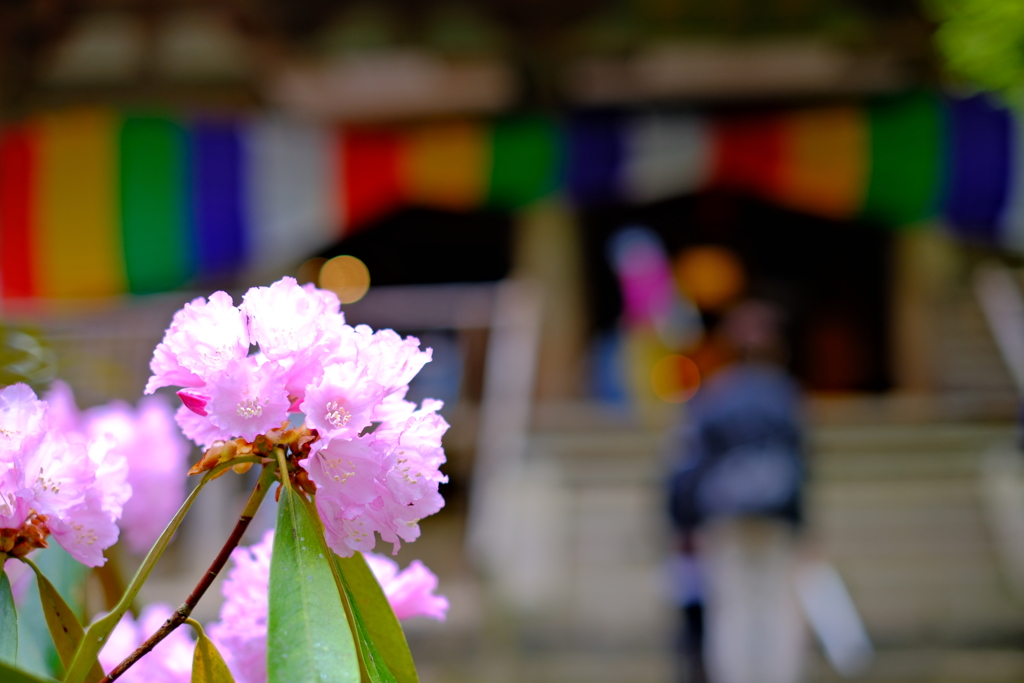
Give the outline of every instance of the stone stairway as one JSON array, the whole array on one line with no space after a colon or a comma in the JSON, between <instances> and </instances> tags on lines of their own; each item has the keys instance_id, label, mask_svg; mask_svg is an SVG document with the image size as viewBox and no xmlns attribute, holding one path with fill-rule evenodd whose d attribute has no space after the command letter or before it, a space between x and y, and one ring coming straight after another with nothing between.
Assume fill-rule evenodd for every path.
<instances>
[{"instance_id":1,"label":"stone stairway","mask_svg":"<svg viewBox=\"0 0 1024 683\"><path fill-rule=\"evenodd\" d=\"M950 422L942 423L819 426L811 431L813 480L808 493L809 553L832 561L844 578L879 652L864 681L998 682L1024 679L1024 609L1016 602L1005 579L982 480L983 461L990 449L1013 443L1013 426ZM440 660L425 661L426 680L663 682L671 679L670 629L674 617L665 595L664 560L670 543L664 519L661 487L665 429L641 428L603 417L584 424L537 429L531 437L528 461L515 485L521 507L509 512L522 523L512 539L521 552L492 583L484 585L483 627L477 624L478 652L491 652L487 660L505 662L489 674L462 658L458 675ZM810 655L808 675L810 681L840 680L816 653Z\"/></svg>"},{"instance_id":2,"label":"stone stairway","mask_svg":"<svg viewBox=\"0 0 1024 683\"><path fill-rule=\"evenodd\" d=\"M925 424L820 428L814 435L814 481L808 499L813 534L823 552L840 570L872 636L880 647L959 646L1011 643L1024 634L1024 609L1014 601L1000 566L998 540L993 533L982 478L983 459L990 450L1013 442L1012 427L962 424Z\"/></svg>"}]
</instances>

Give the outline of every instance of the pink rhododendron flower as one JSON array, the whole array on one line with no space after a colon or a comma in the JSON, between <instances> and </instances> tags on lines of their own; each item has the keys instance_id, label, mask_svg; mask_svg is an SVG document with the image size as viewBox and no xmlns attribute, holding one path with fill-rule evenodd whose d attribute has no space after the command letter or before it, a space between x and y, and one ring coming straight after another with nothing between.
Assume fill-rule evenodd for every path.
<instances>
[{"instance_id":1,"label":"pink rhododendron flower","mask_svg":"<svg viewBox=\"0 0 1024 683\"><path fill-rule=\"evenodd\" d=\"M70 441L106 443L111 452L127 461L127 481L133 494L121 503L124 512L119 522L131 551L140 554L150 549L186 497L186 475L189 446L178 431L171 408L163 398L157 396L143 398L136 409L121 400L79 412L70 388L62 382L54 382L46 396L50 407L51 425L55 422ZM97 474L101 489L110 489L108 495L124 495L123 478L117 473L99 469Z\"/></svg>"},{"instance_id":2,"label":"pink rhododendron flower","mask_svg":"<svg viewBox=\"0 0 1024 683\"><path fill-rule=\"evenodd\" d=\"M47 428L47 407L45 403L38 401L34 392L28 385L20 383L5 388L0 394L0 457L2 461L11 462L25 449L31 448L33 443L41 439Z\"/></svg>"},{"instance_id":3,"label":"pink rhododendron flower","mask_svg":"<svg viewBox=\"0 0 1024 683\"><path fill-rule=\"evenodd\" d=\"M268 597L270 565L274 533L272 529L266 532L260 542L250 547L240 547L232 552L233 565L221 587L225 600L221 608L219 621L209 625L207 631L228 664L237 683L266 683ZM364 555L399 620L422 616L444 621L449 605L446 597L433 594L438 584L437 577L419 561L413 561L408 568L399 573L397 563L385 557L369 553Z\"/></svg>"},{"instance_id":4,"label":"pink rhododendron flower","mask_svg":"<svg viewBox=\"0 0 1024 683\"><path fill-rule=\"evenodd\" d=\"M273 542L273 530L266 532L261 542L250 547L238 547L232 553L233 567L229 570L221 588L225 600L221 607L219 621L209 625L207 630L210 637L215 643L231 670L237 683L265 683L267 676L266 669L268 602L270 560Z\"/></svg>"},{"instance_id":5,"label":"pink rhododendron flower","mask_svg":"<svg viewBox=\"0 0 1024 683\"><path fill-rule=\"evenodd\" d=\"M13 539L13 554L21 555L36 547L43 547L48 533L77 560L92 567L104 564L103 550L116 542L118 535L116 523L131 492L127 479L128 466L124 456L115 451L113 439L103 437L89 440L69 438L49 424L47 403L39 400L28 385L16 384L0 390L0 527L0 535Z\"/></svg>"},{"instance_id":6,"label":"pink rhododendron flower","mask_svg":"<svg viewBox=\"0 0 1024 683\"><path fill-rule=\"evenodd\" d=\"M449 603L446 597L433 594L438 585L437 576L418 560L413 560L405 570L400 571L397 563L389 558L368 552L364 558L380 584L397 618L402 620L418 616L428 617L444 622L449 608Z\"/></svg>"},{"instance_id":7,"label":"pink rhododendron flower","mask_svg":"<svg viewBox=\"0 0 1024 683\"><path fill-rule=\"evenodd\" d=\"M233 304L232 298L224 292L216 292L207 300L200 297L187 304L175 314L162 342L158 345L151 366L154 374L147 385L145 393L149 394L161 386L200 386L212 376L232 362L246 357L249 349L249 336L245 317Z\"/></svg>"},{"instance_id":8,"label":"pink rhododendron flower","mask_svg":"<svg viewBox=\"0 0 1024 683\"><path fill-rule=\"evenodd\" d=\"M188 634L188 628L181 627L176 629L124 673L118 680L127 683L190 683L195 643ZM171 616L174 610L169 604L157 603L145 607L136 621L129 613L125 614L110 635L99 655L100 666L108 673L135 650Z\"/></svg>"},{"instance_id":9,"label":"pink rhododendron flower","mask_svg":"<svg viewBox=\"0 0 1024 683\"><path fill-rule=\"evenodd\" d=\"M230 362L222 372L212 376L205 388L210 391L210 399L204 408L211 423L220 429L223 439L239 436L251 442L258 435L280 426L287 418L290 402L285 386L284 371L278 363L254 356Z\"/></svg>"},{"instance_id":10,"label":"pink rhododendron flower","mask_svg":"<svg viewBox=\"0 0 1024 683\"><path fill-rule=\"evenodd\" d=\"M207 300L197 299L176 314L153 358L147 392L163 386L177 386L183 403L175 418L185 435L203 447L238 438L250 442L289 421L289 413L301 412L314 439L309 445L309 455L298 462L318 490L316 501L331 549L343 556L373 549L378 536L398 549L401 542L419 537L419 520L444 506L437 487L448 479L438 470L445 461L441 440L448 425L438 413L440 402L426 400L421 408L404 400L409 382L432 357L414 337L403 338L393 331L346 325L336 296L309 285L300 287L293 278L284 278L269 287L251 288L236 309L227 294L218 291ZM249 344L257 344L259 352L249 355Z\"/></svg>"},{"instance_id":11,"label":"pink rhododendron flower","mask_svg":"<svg viewBox=\"0 0 1024 683\"><path fill-rule=\"evenodd\" d=\"M339 299L331 292L316 289L313 285L299 286L294 278L284 278L270 286L252 288L244 295L241 310L248 318L251 339L268 358L275 360L293 357L300 351L317 345L325 340L327 330L322 322L328 316L336 317L343 323Z\"/></svg>"}]
</instances>

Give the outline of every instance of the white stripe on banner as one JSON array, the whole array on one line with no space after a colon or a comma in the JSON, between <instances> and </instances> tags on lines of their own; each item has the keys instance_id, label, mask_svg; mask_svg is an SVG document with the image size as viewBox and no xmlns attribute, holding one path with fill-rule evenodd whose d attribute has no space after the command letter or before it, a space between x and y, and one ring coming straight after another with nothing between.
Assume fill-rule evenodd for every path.
<instances>
[{"instance_id":1,"label":"white stripe on banner","mask_svg":"<svg viewBox=\"0 0 1024 683\"><path fill-rule=\"evenodd\" d=\"M703 187L709 179L713 161L713 154L710 128L703 119L694 115L647 115L636 117L627 122L625 136L625 155L621 180L623 196L629 200L640 202L656 201L674 196L693 192Z\"/></svg>"},{"instance_id":2,"label":"white stripe on banner","mask_svg":"<svg viewBox=\"0 0 1024 683\"><path fill-rule=\"evenodd\" d=\"M339 238L341 233L336 197L337 180L336 145L332 128L303 124L272 118L256 120L249 126L246 137L248 162L247 191L251 228L253 274L275 276L285 270L293 269L316 252Z\"/></svg>"}]
</instances>

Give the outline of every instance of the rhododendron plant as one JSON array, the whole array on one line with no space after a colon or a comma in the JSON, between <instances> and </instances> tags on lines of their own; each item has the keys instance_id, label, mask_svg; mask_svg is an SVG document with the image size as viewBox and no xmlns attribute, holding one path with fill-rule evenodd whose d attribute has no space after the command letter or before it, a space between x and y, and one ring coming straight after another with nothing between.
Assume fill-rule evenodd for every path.
<instances>
[{"instance_id":1,"label":"rhododendron plant","mask_svg":"<svg viewBox=\"0 0 1024 683\"><path fill-rule=\"evenodd\" d=\"M228 572L221 589L225 599L221 607L219 620L207 627L210 638L220 649L237 683L266 683L268 595L271 556L274 532L270 530L253 546L235 549L231 555L234 566ZM402 620L420 616L444 621L449 606L446 597L434 594L438 584L437 577L418 560L400 573L396 562L380 555L367 554L365 558L375 577L380 583L396 616ZM157 646L122 677L122 681L186 683L191 679L194 642L180 629ZM173 610L169 604L157 603L146 608L137 620L126 614L111 635L108 643L100 653L100 662L106 670L111 669L139 645L170 616Z\"/></svg>"},{"instance_id":2,"label":"rhododendron plant","mask_svg":"<svg viewBox=\"0 0 1024 683\"><path fill-rule=\"evenodd\" d=\"M402 540L413 541L419 534L418 520L438 511L444 505L437 486L446 479L437 468L445 461L440 439L447 428L438 401L425 401L421 408L403 399L409 382L431 357L414 338L403 338L391 331L345 325L336 296L286 277L272 286L250 289L238 308L224 291L193 300L177 313L154 355L147 392L166 386L178 386L183 405L177 416L184 433L204 448L236 439L241 446L264 434L277 442L290 413L302 413L304 428L297 465L318 490L316 502L330 548L341 556L374 549L377 536L393 544L396 552ZM253 344L260 351L248 355Z\"/></svg>"},{"instance_id":3,"label":"rhododendron plant","mask_svg":"<svg viewBox=\"0 0 1024 683\"><path fill-rule=\"evenodd\" d=\"M420 536L419 520L441 509L444 420L440 401L407 402L408 384L432 356L415 338L346 323L336 295L286 277L270 286L251 288L238 304L225 291L194 299L176 313L154 353L145 394L173 387L181 403L174 414L178 429L204 451L188 474L202 476L185 499L184 444L171 426L170 409L159 397L145 398L136 409L122 402L79 412L67 386L55 385L44 403L24 384L0 390L0 568L8 558L20 560L35 572L41 602L65 683L108 683L117 679L155 681L332 682L415 683L418 678L398 620L419 615L444 620L448 600L435 594L438 579L417 560L403 571L389 558L367 554L380 539L397 549ZM141 589L197 497L218 477L258 469L257 481L223 547L177 610L156 604L131 617ZM109 600L107 612L85 628L30 556L52 536L79 561L94 567L104 562L103 551L117 540L119 520L133 551L152 546L120 597ZM0 681L17 654L16 615L6 574L0 572ZM236 562L223 585L226 602L208 637L190 615L231 557ZM249 549L236 548L257 511L275 488L277 530ZM178 628L187 622L198 635L197 641Z\"/></svg>"}]
</instances>

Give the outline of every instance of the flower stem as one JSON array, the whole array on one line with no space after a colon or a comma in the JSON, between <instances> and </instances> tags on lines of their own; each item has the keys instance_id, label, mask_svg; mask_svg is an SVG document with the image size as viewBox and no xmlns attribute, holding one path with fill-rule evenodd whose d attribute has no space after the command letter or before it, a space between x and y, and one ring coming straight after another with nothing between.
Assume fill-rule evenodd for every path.
<instances>
[{"instance_id":1,"label":"flower stem","mask_svg":"<svg viewBox=\"0 0 1024 683\"><path fill-rule=\"evenodd\" d=\"M271 464L267 464L264 468L254 489L234 528L215 559L184 602L158 630L100 681L100 683L110 683L119 677L178 627L188 620L193 610L225 565L231 553L237 546L266 495L273 481L276 468Z\"/></svg>"}]
</instances>

